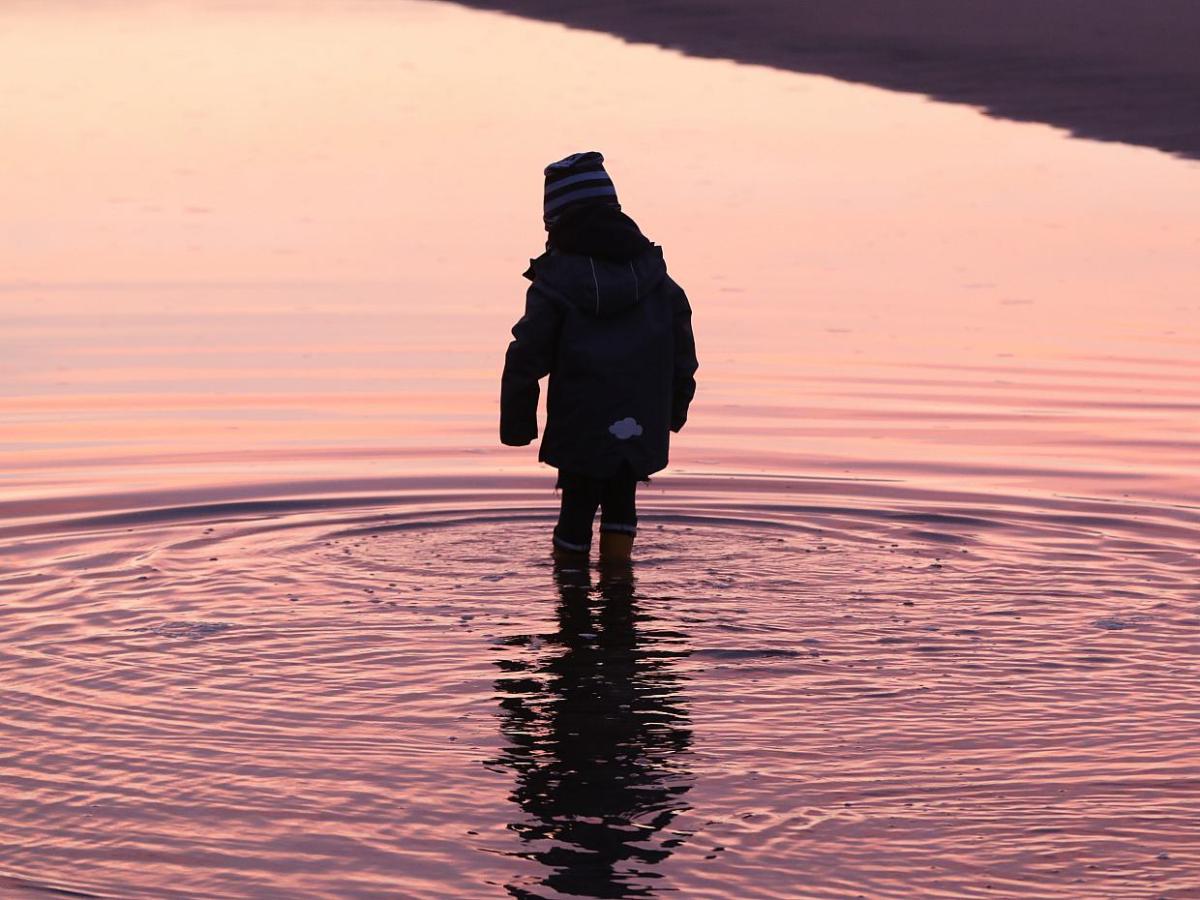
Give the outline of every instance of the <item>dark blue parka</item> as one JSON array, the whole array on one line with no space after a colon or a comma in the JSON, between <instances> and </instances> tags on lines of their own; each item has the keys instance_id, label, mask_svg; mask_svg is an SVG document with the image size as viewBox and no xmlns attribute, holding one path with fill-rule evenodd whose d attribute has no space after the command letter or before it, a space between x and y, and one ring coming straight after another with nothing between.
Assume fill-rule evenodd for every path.
<instances>
[{"instance_id":1,"label":"dark blue parka","mask_svg":"<svg viewBox=\"0 0 1200 900\"><path fill-rule=\"evenodd\" d=\"M603 478L614 475L626 462L638 478L663 469L668 463L669 432L682 429L695 389L696 358L690 306L683 290L668 275L661 248L653 245L632 260L618 261L557 251L548 252L531 263L525 313L512 329L514 339L508 347L501 387L501 441L512 446L526 445L537 436L538 380L549 374L546 426L538 459L562 470Z\"/></svg>"}]
</instances>

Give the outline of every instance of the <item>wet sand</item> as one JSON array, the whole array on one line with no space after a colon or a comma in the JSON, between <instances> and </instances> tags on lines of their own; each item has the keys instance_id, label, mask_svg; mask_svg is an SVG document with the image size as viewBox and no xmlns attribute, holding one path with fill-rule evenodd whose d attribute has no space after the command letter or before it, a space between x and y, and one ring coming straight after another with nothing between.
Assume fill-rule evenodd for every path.
<instances>
[{"instance_id":1,"label":"wet sand","mask_svg":"<svg viewBox=\"0 0 1200 900\"><path fill-rule=\"evenodd\" d=\"M468 7L497 10L613 34L632 42L652 43L702 57L723 58L875 85L978 106L1000 118L1047 123L1084 137L1142 145L1193 158L1200 158L1200 8L1187 0L1017 0L1001 3L963 3L956 0L861 0L852 4L830 0L698 0L684 4L647 4L631 0L606 0L566 4L542 0L458 0Z\"/></svg>"}]
</instances>

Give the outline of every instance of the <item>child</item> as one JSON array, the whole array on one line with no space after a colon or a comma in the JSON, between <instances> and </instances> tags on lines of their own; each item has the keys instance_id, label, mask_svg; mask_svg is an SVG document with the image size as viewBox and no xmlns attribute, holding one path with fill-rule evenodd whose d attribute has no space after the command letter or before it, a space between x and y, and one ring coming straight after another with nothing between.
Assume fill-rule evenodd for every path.
<instances>
[{"instance_id":1,"label":"child","mask_svg":"<svg viewBox=\"0 0 1200 900\"><path fill-rule=\"evenodd\" d=\"M546 425L538 459L557 468L563 503L552 541L558 558L588 553L596 508L601 509L600 554L607 559L628 559L636 530L635 484L667 466L669 433L683 428L695 389L696 359L689 304L683 290L668 276L661 248L649 242L622 209L599 152L583 152L551 164L545 170L544 222L548 233L547 252L531 262L525 313L513 328L502 377L500 437L505 446L525 446L537 436L538 380L549 373Z\"/></svg>"}]
</instances>

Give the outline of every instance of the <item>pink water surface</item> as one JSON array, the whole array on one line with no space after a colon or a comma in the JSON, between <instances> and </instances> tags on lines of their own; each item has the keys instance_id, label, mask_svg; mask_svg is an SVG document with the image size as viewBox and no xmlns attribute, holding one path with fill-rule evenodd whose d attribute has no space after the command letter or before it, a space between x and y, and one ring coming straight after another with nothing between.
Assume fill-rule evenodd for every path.
<instances>
[{"instance_id":1,"label":"pink water surface","mask_svg":"<svg viewBox=\"0 0 1200 900\"><path fill-rule=\"evenodd\" d=\"M0 214L0 533L0 889L15 893L49 888L107 897L1200 897L1197 641L1200 636L1200 166L1147 150L1073 140L1049 128L992 121L972 110L817 78L707 60L445 4L397 3L13 3L0 10L5 192ZM569 151L602 148L621 196L692 296L701 363L698 399L667 470L641 493L643 524L633 573L554 569L547 556L552 474L496 441L498 374L509 327L522 310L524 260L540 251L541 165Z\"/></svg>"}]
</instances>

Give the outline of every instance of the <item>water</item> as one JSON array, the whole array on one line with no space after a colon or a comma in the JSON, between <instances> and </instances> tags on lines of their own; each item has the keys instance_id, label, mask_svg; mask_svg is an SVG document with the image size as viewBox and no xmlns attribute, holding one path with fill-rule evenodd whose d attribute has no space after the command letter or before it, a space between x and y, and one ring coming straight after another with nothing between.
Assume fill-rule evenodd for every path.
<instances>
[{"instance_id":1,"label":"water","mask_svg":"<svg viewBox=\"0 0 1200 900\"><path fill-rule=\"evenodd\" d=\"M11 6L0 31L6 98L0 352L0 581L6 640L0 652L0 884L15 895L49 889L106 897L601 897L1198 896L1195 650L1200 632L1197 227L1200 169L1151 151L1090 144L916 98L676 54L514 19L413 2L381 6ZM695 305L701 391L670 468L641 493L643 521L633 572L555 569L547 555L553 479L524 452L495 447L497 379L508 327L521 311L521 263L539 247L540 164L590 145L604 149L625 205L658 241Z\"/></svg>"}]
</instances>

